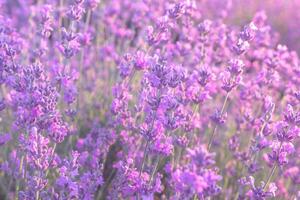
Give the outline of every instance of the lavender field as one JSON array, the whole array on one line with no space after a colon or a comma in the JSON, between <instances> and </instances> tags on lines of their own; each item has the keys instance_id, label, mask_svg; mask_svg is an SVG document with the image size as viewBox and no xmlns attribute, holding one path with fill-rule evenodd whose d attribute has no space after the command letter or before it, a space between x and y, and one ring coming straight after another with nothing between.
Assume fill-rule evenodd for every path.
<instances>
[{"instance_id":1,"label":"lavender field","mask_svg":"<svg viewBox=\"0 0 300 200\"><path fill-rule=\"evenodd\" d=\"M300 58L300 0L294 0L0 0L0 200L214 200L300 200Z\"/></svg>"}]
</instances>

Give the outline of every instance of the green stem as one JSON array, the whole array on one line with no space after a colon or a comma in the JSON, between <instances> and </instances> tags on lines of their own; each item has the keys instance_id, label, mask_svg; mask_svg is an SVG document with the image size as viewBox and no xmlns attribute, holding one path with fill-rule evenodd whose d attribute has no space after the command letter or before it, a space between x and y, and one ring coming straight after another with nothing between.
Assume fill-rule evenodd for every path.
<instances>
[{"instance_id":1,"label":"green stem","mask_svg":"<svg viewBox=\"0 0 300 200\"><path fill-rule=\"evenodd\" d=\"M210 136L208 146L208 151L210 151L213 139L214 139L214 136L217 131L217 126L216 124L211 135Z\"/></svg>"},{"instance_id":2,"label":"green stem","mask_svg":"<svg viewBox=\"0 0 300 200\"><path fill-rule=\"evenodd\" d=\"M55 149L56 151L57 144L55 143L53 147L53 150L52 150L49 164L51 164L52 160L53 162L54 155ZM46 175L45 176L47 177L50 171L49 168L48 168L46 172Z\"/></svg>"},{"instance_id":3,"label":"green stem","mask_svg":"<svg viewBox=\"0 0 300 200\"><path fill-rule=\"evenodd\" d=\"M39 200L39 189L36 193L36 198L34 199Z\"/></svg>"},{"instance_id":4,"label":"green stem","mask_svg":"<svg viewBox=\"0 0 300 200\"><path fill-rule=\"evenodd\" d=\"M277 163L274 163L274 164L268 176L268 178L263 188L263 190L265 190L269 184L275 172L277 167ZM281 142L277 153L277 157L279 157L280 151L283 143Z\"/></svg>"},{"instance_id":5,"label":"green stem","mask_svg":"<svg viewBox=\"0 0 300 200\"><path fill-rule=\"evenodd\" d=\"M196 194L193 196L193 200L197 200L197 196Z\"/></svg>"},{"instance_id":6,"label":"green stem","mask_svg":"<svg viewBox=\"0 0 300 200\"><path fill-rule=\"evenodd\" d=\"M91 18L91 10L88 10L86 19L85 24L84 33L86 33L89 26L89 25Z\"/></svg>"},{"instance_id":7,"label":"green stem","mask_svg":"<svg viewBox=\"0 0 300 200\"><path fill-rule=\"evenodd\" d=\"M153 170L150 178L149 183L151 185L153 179L158 167L160 160L160 155L158 155L158 157L156 161L155 166Z\"/></svg>"},{"instance_id":8,"label":"green stem","mask_svg":"<svg viewBox=\"0 0 300 200\"><path fill-rule=\"evenodd\" d=\"M84 69L84 65L85 51L85 47L83 46L80 53L79 67L80 75L82 75L82 79L77 82L79 82L79 86L78 87L80 93L83 89L81 85L83 84L86 78L86 76L83 69ZM88 10L87 15L85 20L84 33L85 34L88 30L89 25L91 18L92 11L90 10ZM80 95L78 96L77 105L77 109L78 111L80 107L79 102L82 102L82 95Z\"/></svg>"},{"instance_id":9,"label":"green stem","mask_svg":"<svg viewBox=\"0 0 300 200\"><path fill-rule=\"evenodd\" d=\"M208 151L210 151L211 147L215 134L216 134L218 125L216 124L211 135L209 139L208 147ZM225 109L229 96L229 92L227 93L222 106L221 110L220 115L223 115Z\"/></svg>"},{"instance_id":10,"label":"green stem","mask_svg":"<svg viewBox=\"0 0 300 200\"><path fill-rule=\"evenodd\" d=\"M146 144L143 154L143 158L142 165L139 172L139 177L140 177L145 165L145 161L147 156L147 151L149 144L148 140L146 143Z\"/></svg>"},{"instance_id":11,"label":"green stem","mask_svg":"<svg viewBox=\"0 0 300 200\"><path fill-rule=\"evenodd\" d=\"M237 200L239 196L239 192L237 192L234 198L234 200Z\"/></svg>"},{"instance_id":12,"label":"green stem","mask_svg":"<svg viewBox=\"0 0 300 200\"><path fill-rule=\"evenodd\" d=\"M229 92L227 93L222 106L221 113L222 115L225 109L225 107L227 103L229 96L230 93Z\"/></svg>"},{"instance_id":13,"label":"green stem","mask_svg":"<svg viewBox=\"0 0 300 200\"><path fill-rule=\"evenodd\" d=\"M274 164L271 171L268 176L267 182L265 184L263 188L263 190L265 190L269 184L276 170L277 166L277 164Z\"/></svg>"},{"instance_id":14,"label":"green stem","mask_svg":"<svg viewBox=\"0 0 300 200\"><path fill-rule=\"evenodd\" d=\"M16 183L16 193L15 200L16 200L20 199L18 198L19 194L20 182L19 178ZM19 170L19 174L23 173L22 172L24 157L24 155L22 155L20 162Z\"/></svg>"}]
</instances>

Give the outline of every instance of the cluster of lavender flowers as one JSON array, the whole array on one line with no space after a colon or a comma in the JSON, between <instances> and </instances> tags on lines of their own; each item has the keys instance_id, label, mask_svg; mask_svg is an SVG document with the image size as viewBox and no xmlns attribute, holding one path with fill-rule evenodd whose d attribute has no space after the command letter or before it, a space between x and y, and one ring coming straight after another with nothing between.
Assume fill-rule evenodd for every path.
<instances>
[{"instance_id":1,"label":"cluster of lavender flowers","mask_svg":"<svg viewBox=\"0 0 300 200\"><path fill-rule=\"evenodd\" d=\"M0 3L0 199L35 200L107 199L112 200L124 199L151 200L157 199L192 200L230 199L235 200L300 199L300 60L297 51L289 50L294 33L290 36L283 31L274 27L266 11L256 9L253 16L244 18L237 14L237 0L23 0L7 0ZM292 21L285 21L289 27L300 28ZM242 26L237 20L246 21Z\"/></svg>"}]
</instances>

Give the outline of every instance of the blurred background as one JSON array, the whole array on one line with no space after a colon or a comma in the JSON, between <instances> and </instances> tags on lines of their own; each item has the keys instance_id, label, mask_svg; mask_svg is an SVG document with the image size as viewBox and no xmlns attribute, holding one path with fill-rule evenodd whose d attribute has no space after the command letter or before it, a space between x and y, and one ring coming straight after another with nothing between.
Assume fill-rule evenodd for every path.
<instances>
[{"instance_id":1,"label":"blurred background","mask_svg":"<svg viewBox=\"0 0 300 200\"><path fill-rule=\"evenodd\" d=\"M248 22L253 17L256 12L261 11L265 11L268 17L269 22L273 29L279 33L280 37L279 36L280 42L288 46L292 50L296 50L299 54L300 48L300 0L195 0L196 3L200 3L203 7L203 15L207 17L213 17L217 15L226 15L227 21L229 23L237 25L242 25ZM35 4L37 0L2 0L2 1L6 7L4 9L9 13L14 13L14 17L20 17L19 22L22 22L22 17L24 20L24 12L30 12L27 10L17 9L21 16L15 16L16 12L15 7L27 9L26 4ZM102 2L108 3L113 0L102 0ZM222 9L226 9L229 11L222 11ZM50 2L52 0L46 0ZM123 12L127 12L124 9ZM137 0L132 1L138 2Z\"/></svg>"},{"instance_id":2,"label":"blurred background","mask_svg":"<svg viewBox=\"0 0 300 200\"><path fill-rule=\"evenodd\" d=\"M280 36L279 37L280 43L287 45L291 50L296 50L299 54L300 48L300 1L298 0L231 0L204 0L205 4L209 8L202 11L207 15L212 15L210 14L219 15L225 13L220 13L220 9L227 7L230 13L226 13L228 22L232 24L238 25L243 25L252 19L255 13L259 11L265 11L269 22L273 30L278 32ZM217 8L216 5L219 4L220 8Z\"/></svg>"}]
</instances>

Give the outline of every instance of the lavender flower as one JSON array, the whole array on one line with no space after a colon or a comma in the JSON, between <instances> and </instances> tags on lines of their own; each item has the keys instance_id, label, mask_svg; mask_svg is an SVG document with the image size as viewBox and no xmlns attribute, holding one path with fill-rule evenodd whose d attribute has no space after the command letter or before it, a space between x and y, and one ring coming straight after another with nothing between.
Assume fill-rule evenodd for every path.
<instances>
[{"instance_id":1,"label":"lavender flower","mask_svg":"<svg viewBox=\"0 0 300 200\"><path fill-rule=\"evenodd\" d=\"M45 1L1 1L0 30L0 199L85 199L175 199L298 199L300 177L299 172L300 101L299 38L299 1L280 1L272 2L255 0L247 3L236 0L183 1L165 0L113 0L109 1L89 0L49 0Z\"/></svg>"}]
</instances>

